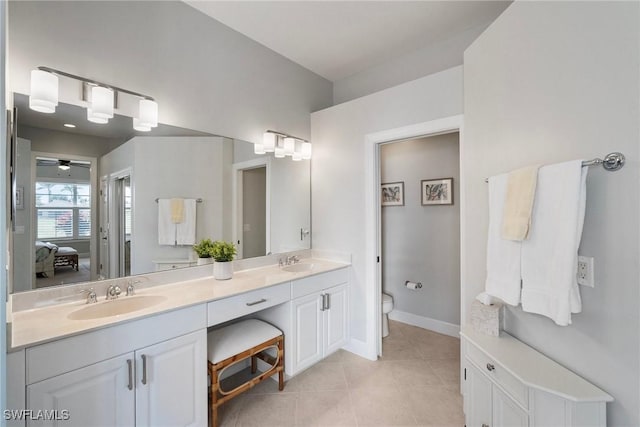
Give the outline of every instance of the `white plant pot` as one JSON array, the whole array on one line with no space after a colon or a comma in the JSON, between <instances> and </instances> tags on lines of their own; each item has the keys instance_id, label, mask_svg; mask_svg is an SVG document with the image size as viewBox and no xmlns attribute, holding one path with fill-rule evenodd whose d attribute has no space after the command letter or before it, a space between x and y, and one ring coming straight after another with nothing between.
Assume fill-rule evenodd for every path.
<instances>
[{"instance_id":1,"label":"white plant pot","mask_svg":"<svg viewBox=\"0 0 640 427\"><path fill-rule=\"evenodd\" d=\"M214 278L218 280L227 280L232 278L233 273L233 269L232 262L214 262L213 268Z\"/></svg>"},{"instance_id":2,"label":"white plant pot","mask_svg":"<svg viewBox=\"0 0 640 427\"><path fill-rule=\"evenodd\" d=\"M210 258L198 258L197 261L197 265L204 265L213 263L213 258L209 257Z\"/></svg>"}]
</instances>

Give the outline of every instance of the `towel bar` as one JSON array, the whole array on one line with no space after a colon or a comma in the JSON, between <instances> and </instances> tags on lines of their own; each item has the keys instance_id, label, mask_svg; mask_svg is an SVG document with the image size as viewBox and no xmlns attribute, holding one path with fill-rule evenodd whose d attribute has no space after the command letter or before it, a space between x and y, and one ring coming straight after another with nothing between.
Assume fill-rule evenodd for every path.
<instances>
[{"instance_id":1,"label":"towel bar","mask_svg":"<svg viewBox=\"0 0 640 427\"><path fill-rule=\"evenodd\" d=\"M587 166L602 165L605 170L610 171L616 171L620 169L624 166L625 162L625 157L622 153L618 152L613 152L606 155L604 159L597 158L590 160L582 162L582 166ZM485 178L485 182L488 182L488 178Z\"/></svg>"},{"instance_id":2,"label":"towel bar","mask_svg":"<svg viewBox=\"0 0 640 427\"><path fill-rule=\"evenodd\" d=\"M202 203L203 201L203 199L201 198L197 198L196 201L198 203ZM160 199L161 198L156 198L155 201L157 204L158 202Z\"/></svg>"}]
</instances>

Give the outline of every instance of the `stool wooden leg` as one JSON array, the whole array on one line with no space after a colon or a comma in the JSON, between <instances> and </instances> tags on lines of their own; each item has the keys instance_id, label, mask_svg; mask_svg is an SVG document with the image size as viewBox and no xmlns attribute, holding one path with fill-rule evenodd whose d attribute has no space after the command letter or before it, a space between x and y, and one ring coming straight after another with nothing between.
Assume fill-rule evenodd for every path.
<instances>
[{"instance_id":1,"label":"stool wooden leg","mask_svg":"<svg viewBox=\"0 0 640 427\"><path fill-rule=\"evenodd\" d=\"M251 373L254 374L256 373L257 369L257 358L255 355L251 357Z\"/></svg>"},{"instance_id":2,"label":"stool wooden leg","mask_svg":"<svg viewBox=\"0 0 640 427\"><path fill-rule=\"evenodd\" d=\"M279 361L278 362L278 367L282 368L279 372L279 391L282 391L284 388L284 342L283 337L281 337L277 344Z\"/></svg>"},{"instance_id":3,"label":"stool wooden leg","mask_svg":"<svg viewBox=\"0 0 640 427\"><path fill-rule=\"evenodd\" d=\"M215 367L212 363L208 363L209 368L209 372L211 380L210 393L210 409L211 427L217 427L218 420L217 418L218 408L217 404L218 396L218 389L219 385L218 378L218 373Z\"/></svg>"}]
</instances>

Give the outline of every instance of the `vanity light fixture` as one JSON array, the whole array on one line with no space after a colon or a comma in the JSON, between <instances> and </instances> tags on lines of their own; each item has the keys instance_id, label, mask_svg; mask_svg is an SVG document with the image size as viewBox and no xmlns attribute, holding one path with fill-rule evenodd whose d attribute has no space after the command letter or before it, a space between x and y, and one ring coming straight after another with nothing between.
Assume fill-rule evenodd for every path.
<instances>
[{"instance_id":1,"label":"vanity light fixture","mask_svg":"<svg viewBox=\"0 0 640 427\"><path fill-rule=\"evenodd\" d=\"M149 131L153 128L158 126L158 105L152 97L125 89L47 67L41 66L31 71L31 90L29 98L29 105L31 109L45 113L54 113L58 102L58 78L61 76L82 82L84 90L88 87L91 94L91 98L87 107L87 119L93 123L104 124L114 116L115 101L119 92L140 98L137 117L133 117L133 126L136 131Z\"/></svg>"},{"instance_id":2,"label":"vanity light fixture","mask_svg":"<svg viewBox=\"0 0 640 427\"><path fill-rule=\"evenodd\" d=\"M262 143L254 144L254 154L263 154L273 152L275 158L283 158L290 155L294 161L307 160L311 158L311 143L305 140L279 132L271 130L268 130L263 133L263 138Z\"/></svg>"}]
</instances>

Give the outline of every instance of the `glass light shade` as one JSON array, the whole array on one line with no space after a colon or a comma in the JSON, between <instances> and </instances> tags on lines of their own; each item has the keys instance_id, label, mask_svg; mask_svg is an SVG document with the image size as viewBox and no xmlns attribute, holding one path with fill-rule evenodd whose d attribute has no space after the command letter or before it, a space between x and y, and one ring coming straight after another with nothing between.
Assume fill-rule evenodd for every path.
<instances>
[{"instance_id":1,"label":"glass light shade","mask_svg":"<svg viewBox=\"0 0 640 427\"><path fill-rule=\"evenodd\" d=\"M58 77L51 73L36 69L31 71L29 106L32 110L44 113L54 113L57 105L58 105L58 95L59 91L58 86Z\"/></svg>"},{"instance_id":2,"label":"glass light shade","mask_svg":"<svg viewBox=\"0 0 640 427\"><path fill-rule=\"evenodd\" d=\"M277 139L277 135L271 132L265 132L263 135L263 145L265 152L274 152L275 150Z\"/></svg>"},{"instance_id":3,"label":"glass light shade","mask_svg":"<svg viewBox=\"0 0 640 427\"><path fill-rule=\"evenodd\" d=\"M279 158L284 158L285 156L285 151L283 147L276 146L275 148L274 157Z\"/></svg>"},{"instance_id":4,"label":"glass light shade","mask_svg":"<svg viewBox=\"0 0 640 427\"><path fill-rule=\"evenodd\" d=\"M66 171L70 169L70 166L68 165L60 165L57 167L61 170Z\"/></svg>"},{"instance_id":5,"label":"glass light shade","mask_svg":"<svg viewBox=\"0 0 640 427\"><path fill-rule=\"evenodd\" d=\"M114 113L114 95L112 90L101 86L93 86L91 89L91 108L93 116L104 119L109 119L113 117Z\"/></svg>"},{"instance_id":6,"label":"glass light shade","mask_svg":"<svg viewBox=\"0 0 640 427\"><path fill-rule=\"evenodd\" d=\"M140 121L139 119L134 117L133 120L133 126L134 130L143 132L147 132L151 130L151 127L143 125Z\"/></svg>"},{"instance_id":7,"label":"glass light shade","mask_svg":"<svg viewBox=\"0 0 640 427\"><path fill-rule=\"evenodd\" d=\"M254 144L254 153L257 154L265 154L266 152L264 145L259 143L255 143L257 144Z\"/></svg>"},{"instance_id":8,"label":"glass light shade","mask_svg":"<svg viewBox=\"0 0 640 427\"><path fill-rule=\"evenodd\" d=\"M107 118L99 117L93 114L92 108L88 108L87 111L87 120L94 123L99 124L104 124L108 123L108 119Z\"/></svg>"},{"instance_id":9,"label":"glass light shade","mask_svg":"<svg viewBox=\"0 0 640 427\"><path fill-rule=\"evenodd\" d=\"M288 138L284 138L284 149L285 155L290 156L292 156L295 150L295 139L290 137L286 137Z\"/></svg>"},{"instance_id":10,"label":"glass light shade","mask_svg":"<svg viewBox=\"0 0 640 427\"><path fill-rule=\"evenodd\" d=\"M302 153L298 151L294 151L293 155L292 156L292 160L294 161L298 161L302 160Z\"/></svg>"},{"instance_id":11,"label":"glass light shade","mask_svg":"<svg viewBox=\"0 0 640 427\"><path fill-rule=\"evenodd\" d=\"M303 142L301 145L301 151L302 159L306 160L311 159L312 153L312 148L311 143L307 142Z\"/></svg>"},{"instance_id":12,"label":"glass light shade","mask_svg":"<svg viewBox=\"0 0 640 427\"><path fill-rule=\"evenodd\" d=\"M138 116L140 123L145 126L152 127L157 127L158 123L158 104L154 101L147 99L141 99L139 102L139 116Z\"/></svg>"}]
</instances>

